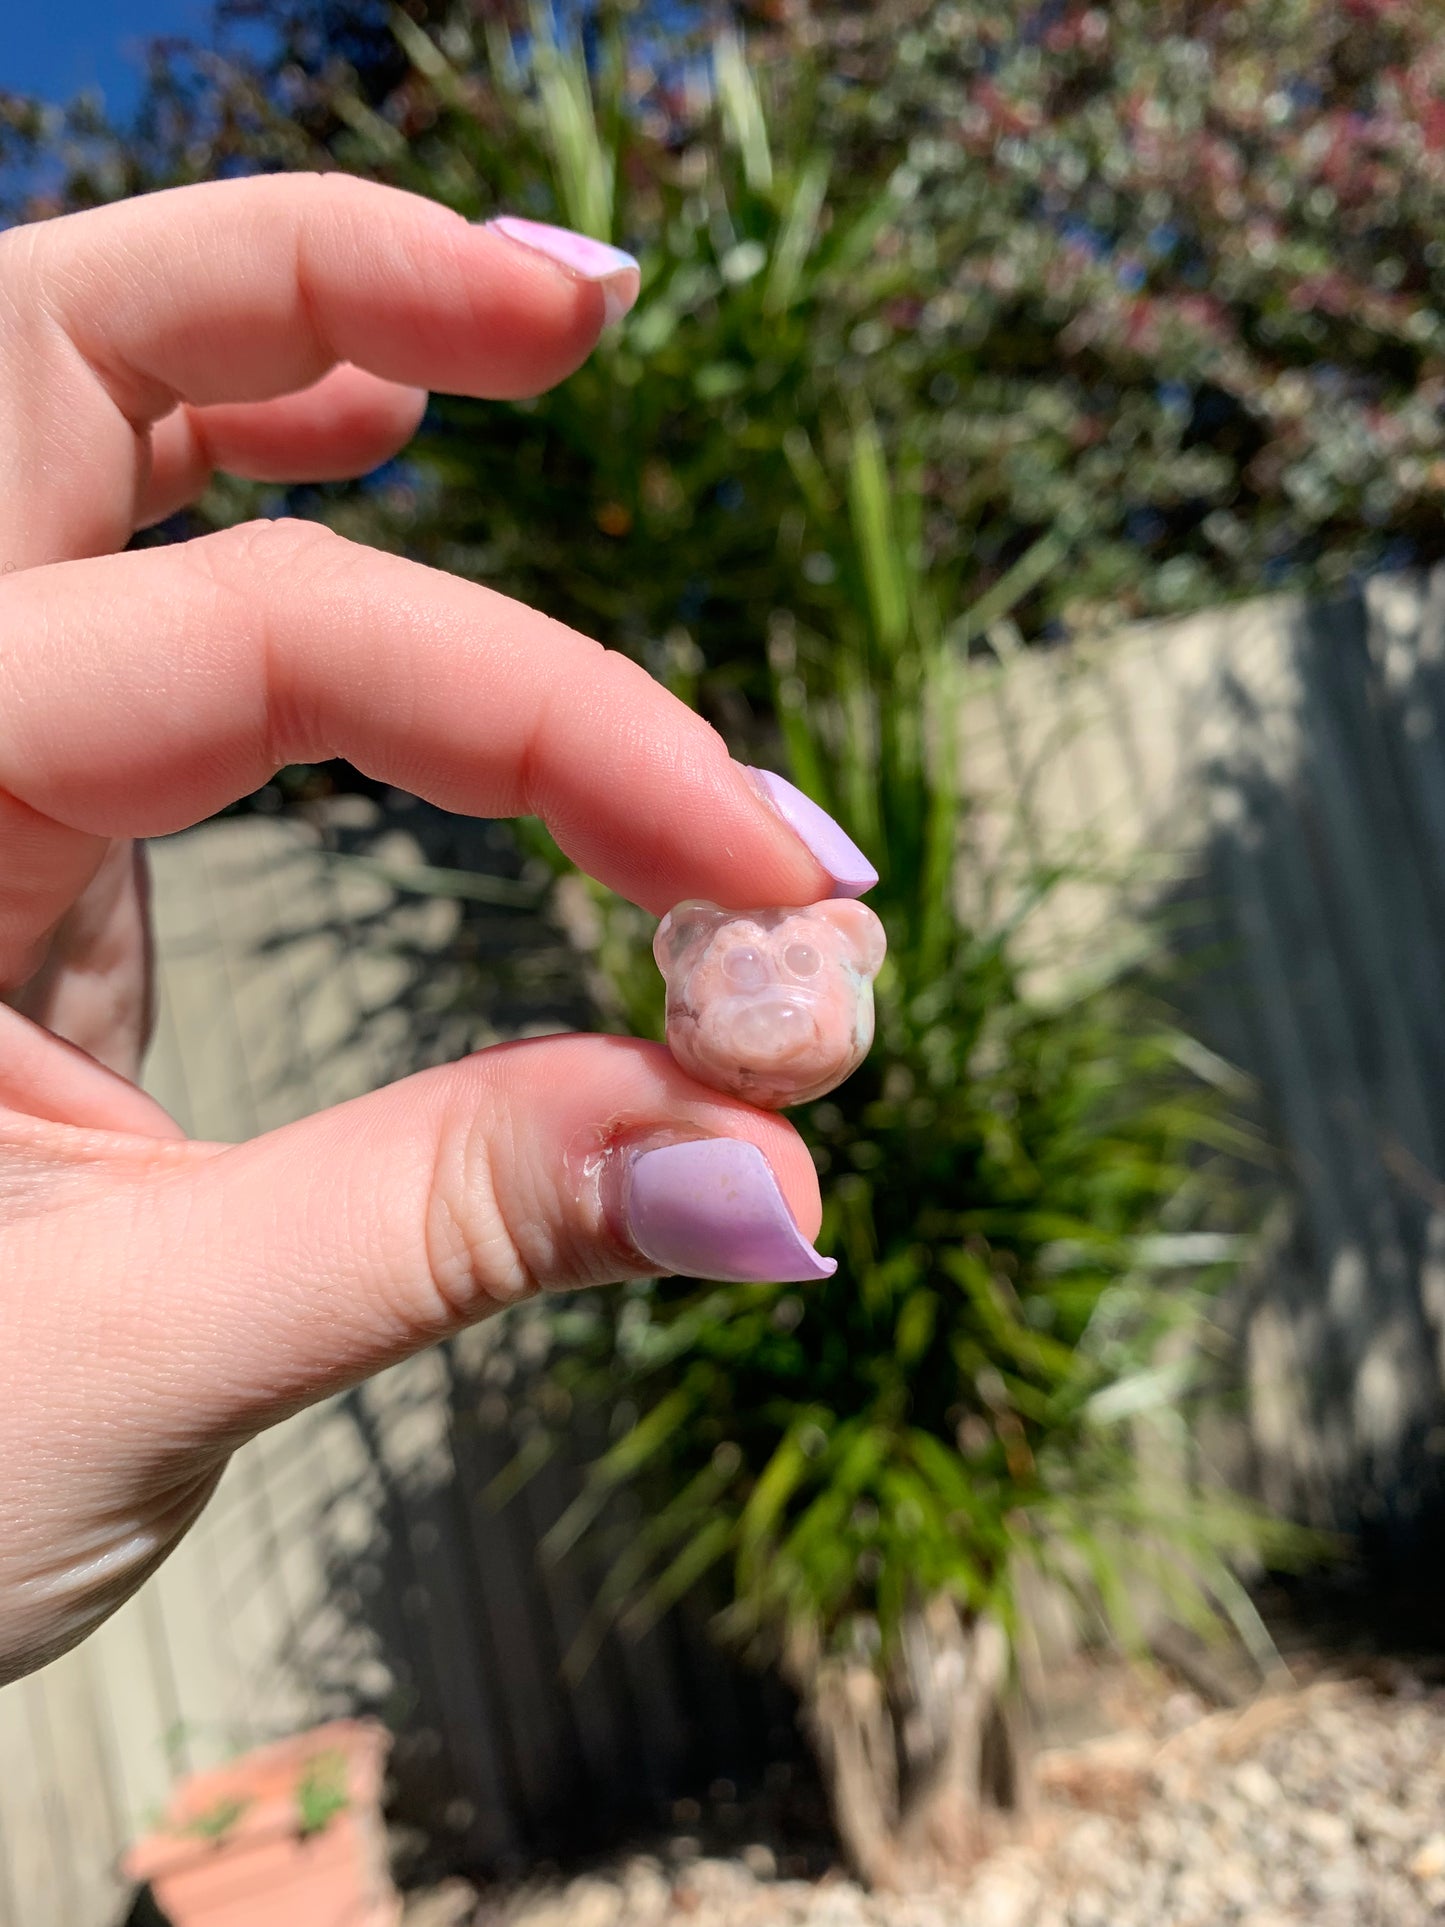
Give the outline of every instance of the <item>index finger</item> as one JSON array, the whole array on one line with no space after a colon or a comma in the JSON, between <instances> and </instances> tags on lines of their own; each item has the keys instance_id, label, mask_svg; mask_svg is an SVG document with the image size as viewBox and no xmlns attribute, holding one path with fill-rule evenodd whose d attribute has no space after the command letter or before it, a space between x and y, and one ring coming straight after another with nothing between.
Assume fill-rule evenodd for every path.
<instances>
[{"instance_id":1,"label":"index finger","mask_svg":"<svg viewBox=\"0 0 1445 1927\"><path fill-rule=\"evenodd\" d=\"M865 857L819 809L774 777L758 787L712 728L629 659L494 591L348 542L315 524L256 523L193 542L9 576L0 590L0 985L22 979L28 953L75 894L105 838L174 832L259 787L280 765L344 756L368 773L451 809L479 816L539 815L582 869L657 914L690 895L737 907L811 902L831 894L857 895L877 880Z\"/></svg>"},{"instance_id":2,"label":"index finger","mask_svg":"<svg viewBox=\"0 0 1445 1927\"><path fill-rule=\"evenodd\" d=\"M486 398L512 398L541 392L581 365L608 319L636 297L637 265L621 252L574 236L570 262L557 257L557 232L517 223L479 226L424 198L343 175L294 174L167 190L0 235L0 561L14 568L119 549L136 526L145 480L147 430L178 406L264 400L306 388L342 362L394 383Z\"/></svg>"}]
</instances>

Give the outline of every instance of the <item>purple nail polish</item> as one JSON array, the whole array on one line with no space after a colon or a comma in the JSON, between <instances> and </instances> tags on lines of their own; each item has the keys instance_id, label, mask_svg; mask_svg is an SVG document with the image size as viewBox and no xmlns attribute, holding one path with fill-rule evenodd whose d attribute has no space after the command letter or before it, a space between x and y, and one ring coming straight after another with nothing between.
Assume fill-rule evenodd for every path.
<instances>
[{"instance_id":1,"label":"purple nail polish","mask_svg":"<svg viewBox=\"0 0 1445 1927\"><path fill-rule=\"evenodd\" d=\"M744 766L746 774L828 873L833 883L832 896L843 898L858 898L878 883L878 873L859 848L826 812L789 781L770 771Z\"/></svg>"},{"instance_id":2,"label":"purple nail polish","mask_svg":"<svg viewBox=\"0 0 1445 1927\"><path fill-rule=\"evenodd\" d=\"M764 1155L754 1144L720 1137L664 1146L638 1154L629 1171L623 1209L628 1236L637 1249L654 1264L674 1274L737 1282L784 1282L824 1280L836 1271L836 1261L821 1257L801 1234Z\"/></svg>"},{"instance_id":3,"label":"purple nail polish","mask_svg":"<svg viewBox=\"0 0 1445 1927\"><path fill-rule=\"evenodd\" d=\"M612 323L626 314L635 303L640 285L640 269L637 260L625 251L569 229L504 214L486 224L511 240L548 256L584 279L602 284L607 322Z\"/></svg>"}]
</instances>

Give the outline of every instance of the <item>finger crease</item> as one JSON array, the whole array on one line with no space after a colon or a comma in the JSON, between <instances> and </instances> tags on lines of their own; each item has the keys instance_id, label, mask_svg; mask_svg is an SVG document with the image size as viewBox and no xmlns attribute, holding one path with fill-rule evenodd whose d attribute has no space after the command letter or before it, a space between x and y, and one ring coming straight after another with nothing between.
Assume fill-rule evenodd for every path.
<instances>
[{"instance_id":1,"label":"finger crease","mask_svg":"<svg viewBox=\"0 0 1445 1927\"><path fill-rule=\"evenodd\" d=\"M322 372L334 366L339 359L324 323L316 300L308 248L308 225L298 222L293 270L295 279L297 315L313 347Z\"/></svg>"},{"instance_id":2,"label":"finger crease","mask_svg":"<svg viewBox=\"0 0 1445 1927\"><path fill-rule=\"evenodd\" d=\"M426 1242L428 1267L437 1293L451 1321L473 1319L490 1306L509 1303L534 1292L538 1284L506 1220L496 1192L491 1146L484 1131L475 1120L464 1144L458 1169L454 1142L440 1145L433 1169Z\"/></svg>"},{"instance_id":3,"label":"finger crease","mask_svg":"<svg viewBox=\"0 0 1445 1927\"><path fill-rule=\"evenodd\" d=\"M178 390L161 378L125 359L112 361L97 348L83 341L63 316L52 312L50 318L63 343L73 354L135 434L141 436L147 434L154 423L172 411L181 399Z\"/></svg>"},{"instance_id":4,"label":"finger crease","mask_svg":"<svg viewBox=\"0 0 1445 1927\"><path fill-rule=\"evenodd\" d=\"M191 438L193 463L203 475L209 476L216 465L203 419L199 410L190 404L183 404L185 422Z\"/></svg>"}]
</instances>

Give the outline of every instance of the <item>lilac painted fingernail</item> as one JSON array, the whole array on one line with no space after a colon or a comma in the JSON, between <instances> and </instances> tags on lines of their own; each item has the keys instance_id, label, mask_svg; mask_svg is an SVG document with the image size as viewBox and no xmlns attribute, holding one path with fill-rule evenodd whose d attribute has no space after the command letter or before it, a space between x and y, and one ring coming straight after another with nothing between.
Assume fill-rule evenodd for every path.
<instances>
[{"instance_id":1,"label":"lilac painted fingernail","mask_svg":"<svg viewBox=\"0 0 1445 1927\"><path fill-rule=\"evenodd\" d=\"M630 1168L623 1207L627 1234L638 1251L667 1272L733 1282L784 1282L822 1280L836 1272L836 1261L821 1257L800 1232L764 1154L752 1143L723 1138L670 1144L640 1153Z\"/></svg>"},{"instance_id":2,"label":"lilac painted fingernail","mask_svg":"<svg viewBox=\"0 0 1445 1927\"><path fill-rule=\"evenodd\" d=\"M635 304L640 286L640 269L637 260L627 252L572 230L505 214L486 224L508 238L549 257L585 279L602 284L607 323L616 322Z\"/></svg>"},{"instance_id":3,"label":"lilac painted fingernail","mask_svg":"<svg viewBox=\"0 0 1445 1927\"><path fill-rule=\"evenodd\" d=\"M833 897L858 898L878 883L878 872L832 817L794 785L773 772L744 765L749 780L773 806L833 880Z\"/></svg>"}]
</instances>

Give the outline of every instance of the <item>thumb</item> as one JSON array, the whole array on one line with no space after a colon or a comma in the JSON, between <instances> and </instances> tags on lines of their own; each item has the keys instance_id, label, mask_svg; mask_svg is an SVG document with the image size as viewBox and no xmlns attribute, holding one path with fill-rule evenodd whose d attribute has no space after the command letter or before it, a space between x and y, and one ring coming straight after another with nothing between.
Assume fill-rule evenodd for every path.
<instances>
[{"instance_id":1,"label":"thumb","mask_svg":"<svg viewBox=\"0 0 1445 1927\"><path fill-rule=\"evenodd\" d=\"M153 1421L171 1442L229 1443L526 1295L673 1271L724 1279L790 1280L827 1277L835 1267L811 1248L821 1216L815 1171L792 1125L692 1082L661 1047L619 1038L574 1036L497 1047L236 1147L194 1146L149 1180L133 1243L152 1285L114 1300L164 1333L164 1367L152 1377ZM133 1362L151 1349L133 1327L120 1353Z\"/></svg>"}]
</instances>

